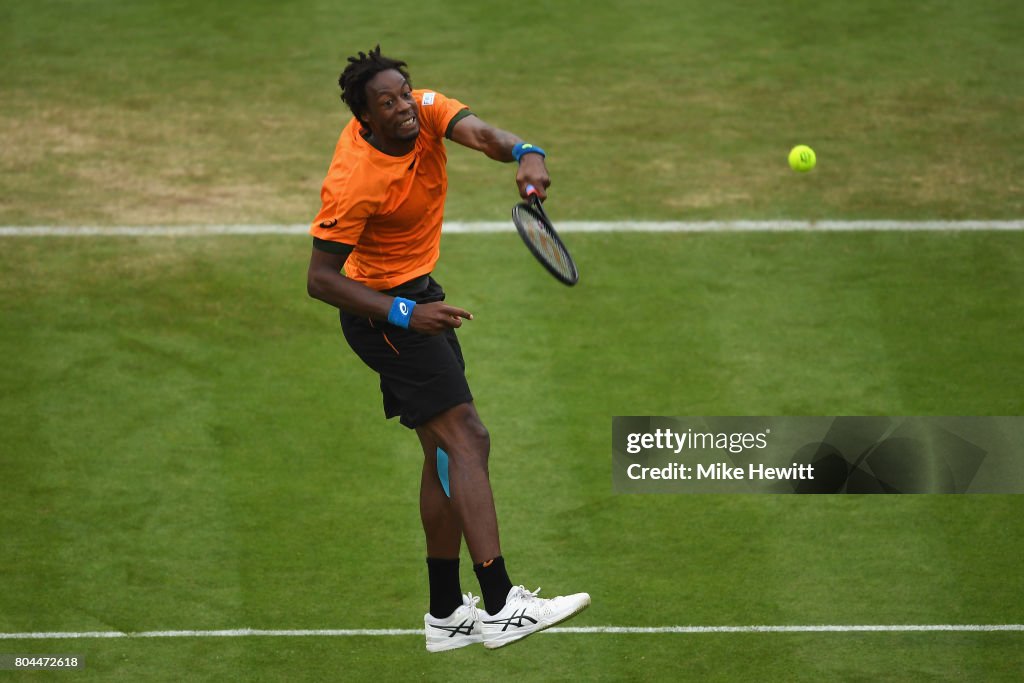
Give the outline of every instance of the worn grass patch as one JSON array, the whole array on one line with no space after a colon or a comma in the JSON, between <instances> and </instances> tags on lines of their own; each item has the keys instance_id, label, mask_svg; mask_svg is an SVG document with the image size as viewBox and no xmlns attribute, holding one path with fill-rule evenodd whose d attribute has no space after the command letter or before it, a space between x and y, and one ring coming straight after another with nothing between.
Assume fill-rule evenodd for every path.
<instances>
[{"instance_id":1,"label":"worn grass patch","mask_svg":"<svg viewBox=\"0 0 1024 683\"><path fill-rule=\"evenodd\" d=\"M468 103L483 118L545 146L554 181L552 209L563 219L852 218L1017 218L1024 213L1024 147L1015 132L1024 110L1024 49L1010 27L1021 23L1024 9L1000 0L972 4L935 0L908 5L801 2L752 8L741 4L672 3L520 5L499 13L461 3L449 3L443 40L433 32L395 27L396 12L407 26L431 26L432 12L413 5L347 8L312 0L281 6L270 3L65 3L45 0L9 5L7 35L0 52L7 67L0 77L0 224L302 223L317 211L320 182L347 112L338 99L336 80L345 56L377 44L409 62L415 85L439 89ZM505 218L515 195L512 171L465 149L451 149L449 217L462 220ZM814 173L797 177L786 166L786 153L798 141L815 147L820 162ZM508 25L533 25L523 36L506 31Z\"/></svg>"}]
</instances>

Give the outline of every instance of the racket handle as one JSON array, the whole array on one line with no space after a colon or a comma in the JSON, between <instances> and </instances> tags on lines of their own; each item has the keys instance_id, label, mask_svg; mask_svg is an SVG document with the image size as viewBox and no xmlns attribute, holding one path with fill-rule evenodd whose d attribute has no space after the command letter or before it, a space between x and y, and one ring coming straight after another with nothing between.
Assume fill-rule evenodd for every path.
<instances>
[{"instance_id":1,"label":"racket handle","mask_svg":"<svg viewBox=\"0 0 1024 683\"><path fill-rule=\"evenodd\" d=\"M526 185L526 192L527 196L536 196L538 193L537 189L531 184Z\"/></svg>"}]
</instances>

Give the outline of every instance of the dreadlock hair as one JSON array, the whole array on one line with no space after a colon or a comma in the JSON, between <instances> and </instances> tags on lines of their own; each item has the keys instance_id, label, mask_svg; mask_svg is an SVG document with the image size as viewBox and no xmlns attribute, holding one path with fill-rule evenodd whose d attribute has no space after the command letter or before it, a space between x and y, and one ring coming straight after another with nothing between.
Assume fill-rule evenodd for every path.
<instances>
[{"instance_id":1,"label":"dreadlock hair","mask_svg":"<svg viewBox=\"0 0 1024 683\"><path fill-rule=\"evenodd\" d=\"M408 67L405 62L381 56L379 44L367 54L359 51L358 56L348 58L348 64L340 76L338 82L342 91L341 97L357 119L362 120L362 115L367 112L368 106L365 89L368 82L380 72L393 69L398 71L407 81L411 83L409 76L404 67Z\"/></svg>"}]
</instances>

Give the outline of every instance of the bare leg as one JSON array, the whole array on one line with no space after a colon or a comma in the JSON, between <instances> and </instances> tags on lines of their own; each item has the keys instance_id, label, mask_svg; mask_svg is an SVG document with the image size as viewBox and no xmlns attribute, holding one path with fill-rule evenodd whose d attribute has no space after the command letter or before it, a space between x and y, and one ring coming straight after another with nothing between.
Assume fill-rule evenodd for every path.
<instances>
[{"instance_id":1,"label":"bare leg","mask_svg":"<svg viewBox=\"0 0 1024 683\"><path fill-rule=\"evenodd\" d=\"M501 556L496 513L488 474L489 436L472 403L464 403L449 409L416 429L425 448L438 445L448 453L451 508L465 538L473 562L477 564ZM428 552L431 544L431 533L437 533L437 543L450 542L450 536L442 536L451 528L444 525L435 509L439 500L435 500L438 495L448 503L434 470L430 486L432 490L424 493L428 476L426 463L429 459L436 466L436 459L425 458L424 478L421 484L421 512L428 537ZM428 516L432 527L427 529ZM424 497L426 497L426 512L424 513Z\"/></svg>"},{"instance_id":2,"label":"bare leg","mask_svg":"<svg viewBox=\"0 0 1024 683\"><path fill-rule=\"evenodd\" d=\"M457 559L460 553L462 533L462 529L451 502L445 494L437 473L437 452L438 444L422 430L417 430L424 452L424 461L422 473L420 493L420 511L422 524L426 538L427 556L435 558Z\"/></svg>"}]
</instances>

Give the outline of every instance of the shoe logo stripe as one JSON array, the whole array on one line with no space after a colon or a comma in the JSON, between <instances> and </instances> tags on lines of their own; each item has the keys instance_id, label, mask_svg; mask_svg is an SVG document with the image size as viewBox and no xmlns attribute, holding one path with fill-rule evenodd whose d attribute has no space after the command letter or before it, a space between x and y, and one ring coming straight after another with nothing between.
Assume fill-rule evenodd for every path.
<instances>
[{"instance_id":1,"label":"shoe logo stripe","mask_svg":"<svg viewBox=\"0 0 1024 683\"><path fill-rule=\"evenodd\" d=\"M507 631L510 627L521 628L527 625L524 621L528 621L535 625L539 621L525 614L526 609L524 608L518 612L515 612L509 617L505 619L489 620L485 620L484 623L489 624L503 624L502 632Z\"/></svg>"},{"instance_id":2,"label":"shoe logo stripe","mask_svg":"<svg viewBox=\"0 0 1024 683\"><path fill-rule=\"evenodd\" d=\"M471 620L464 620L462 623L454 626L443 626L434 624L430 624L431 627L443 631L449 632L448 638L452 638L458 635L472 635L472 627L474 622Z\"/></svg>"}]
</instances>

